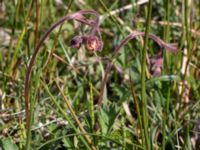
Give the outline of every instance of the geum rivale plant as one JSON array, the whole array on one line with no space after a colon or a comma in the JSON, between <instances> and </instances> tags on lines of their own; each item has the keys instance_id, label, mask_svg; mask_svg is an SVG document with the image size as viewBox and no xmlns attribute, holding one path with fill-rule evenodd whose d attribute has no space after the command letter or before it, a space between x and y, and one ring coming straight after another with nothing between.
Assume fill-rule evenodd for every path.
<instances>
[{"instance_id":1,"label":"geum rivale plant","mask_svg":"<svg viewBox=\"0 0 200 150\"><path fill-rule=\"evenodd\" d=\"M62 24L66 21L71 20L75 20L83 24L87 25L91 27L89 34L83 35L77 35L73 38L72 39L70 43L70 47L79 49L83 43L85 45L88 51L93 52L99 52L101 51L103 47L103 43L101 38L101 34L99 28L99 15L96 11L90 10L81 10L79 11L65 16L59 20L54 24L45 32L40 40L36 46L34 50L28 66L25 78L25 86L24 91L25 103L26 119L27 137L27 141L31 140L30 139L31 118L30 105L31 104L29 98L30 80L32 72L33 67L36 59L36 57L42 45L47 38L54 29ZM98 101L98 105L101 106L103 102L103 99L104 89L108 80L109 73L113 66L114 62L110 61L111 62L108 62L104 77L103 78L101 86L100 93ZM117 57L121 48L131 40L138 36L143 36L146 34L143 32L135 31L129 35L117 46L116 47L113 53L113 58ZM168 50L171 52L176 52L177 48L172 46L172 45L166 43L158 37L152 34L149 34L149 38L153 39L163 50L163 48ZM157 64L161 66L163 65L158 63L164 58L159 58L159 60L155 59L153 60L154 64ZM94 19L89 19L84 16L89 14L92 15L96 15ZM88 144L92 144L92 141L87 137L84 138L87 140ZM92 149L97 149L93 146L92 146ZM77 118L74 119L77 121ZM75 112L71 112L72 114ZM80 125L79 128L81 128ZM72 116L75 117L77 116Z\"/></svg>"}]
</instances>

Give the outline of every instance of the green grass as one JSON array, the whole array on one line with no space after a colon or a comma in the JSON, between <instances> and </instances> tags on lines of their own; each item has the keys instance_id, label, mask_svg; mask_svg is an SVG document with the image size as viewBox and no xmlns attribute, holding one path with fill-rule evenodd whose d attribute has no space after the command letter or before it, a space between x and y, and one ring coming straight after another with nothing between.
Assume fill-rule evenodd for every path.
<instances>
[{"instance_id":1,"label":"green grass","mask_svg":"<svg viewBox=\"0 0 200 150\"><path fill-rule=\"evenodd\" d=\"M155 1L145 2L141 5L135 5L137 1L133 0L116 1L94 0L63 0L63 5L55 1L41 0L17 1L0 1L0 11L4 4L6 9L0 16L0 32L4 33L7 37L0 35L0 149L6 150L13 149L36 149L40 150L53 149L117 149L130 150L135 149L178 150L199 149L200 142L193 137L199 137L200 104L200 65L199 61L200 55L200 1L169 1ZM72 19L60 24L56 29L52 30L43 43L39 46L37 55L32 67L29 80L26 76L30 61L41 39L51 26L64 16L82 10L96 10L100 15L100 31L103 43L103 50L94 52L88 51L85 40L80 49L70 48L70 42L73 37L79 35L92 35L93 27L82 24ZM157 66L158 76L153 75L156 66L150 65L149 60L157 55L162 51L163 67ZM178 51L174 53L169 52L165 48L172 45L159 45L156 39L148 36L154 34L167 43L174 44L172 48L177 46ZM144 39L140 36L135 37L139 32L130 34L131 30L144 32ZM133 7L119 12L125 5L133 4ZM96 18L92 15L83 15L92 21ZM28 86L24 94L24 88ZM28 84L24 81L28 79Z\"/></svg>"}]
</instances>

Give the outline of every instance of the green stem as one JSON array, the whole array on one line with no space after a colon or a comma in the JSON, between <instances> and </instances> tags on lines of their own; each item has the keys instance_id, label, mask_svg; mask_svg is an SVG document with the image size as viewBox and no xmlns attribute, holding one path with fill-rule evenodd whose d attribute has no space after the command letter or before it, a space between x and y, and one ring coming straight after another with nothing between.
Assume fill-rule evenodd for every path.
<instances>
[{"instance_id":1,"label":"green stem","mask_svg":"<svg viewBox=\"0 0 200 150\"><path fill-rule=\"evenodd\" d=\"M93 93L92 84L93 83L89 82L90 88L90 96L91 94L89 101L89 108L90 112L89 110L90 114L91 120L91 125L92 129L93 129L95 122L94 109L94 98Z\"/></svg>"},{"instance_id":2,"label":"green stem","mask_svg":"<svg viewBox=\"0 0 200 150\"><path fill-rule=\"evenodd\" d=\"M55 142L64 138L70 137L83 135L83 133L72 133L74 134L69 134L57 137L58 138L54 138L50 140L49 140L41 145L35 150L39 150L44 149L45 146L51 143ZM120 146L124 146L118 141L120 140L116 140L112 138L107 135L108 136L99 134L88 133L88 135L89 135L100 138L107 140L109 140L111 142L116 144ZM139 149L143 149L143 147L140 147L142 146L135 144L137 143L131 142L133 143L129 143L126 141L125 140L126 144L129 144L133 147L137 147Z\"/></svg>"},{"instance_id":3,"label":"green stem","mask_svg":"<svg viewBox=\"0 0 200 150\"><path fill-rule=\"evenodd\" d=\"M27 30L27 22L29 19L31 12L31 11L33 7L33 1L32 1L29 7L28 13L27 14L24 20L24 24L23 29L20 36L19 40L18 40L16 48L11 61L11 65L9 67L9 73L10 73L12 69L19 52L20 45L22 42L24 37ZM28 126L26 130L26 141L25 150L29 150L30 149L31 135L31 126ZM30 120L30 124L32 124L32 115L34 104L34 103L32 100L30 103L30 114L32 114L28 117L30 118L25 118Z\"/></svg>"},{"instance_id":4,"label":"green stem","mask_svg":"<svg viewBox=\"0 0 200 150\"><path fill-rule=\"evenodd\" d=\"M130 77L129 83L130 81L129 85L130 84L131 93L133 98L133 101L135 105L135 107L137 114L139 122L139 124L141 132L141 136L143 145L145 145L144 140L144 132L142 131L143 129L142 125L141 112L140 114L141 110L140 112L139 102L136 95L134 86L132 80L131 82L131 77L129 72L129 79Z\"/></svg>"},{"instance_id":5,"label":"green stem","mask_svg":"<svg viewBox=\"0 0 200 150\"><path fill-rule=\"evenodd\" d=\"M169 42L169 38L170 24L170 19L169 21L170 17L170 4L171 0L167 0L167 3L165 9L165 18L164 16L165 20L163 21L167 22L166 26L164 26L164 38L165 42Z\"/></svg>"},{"instance_id":6,"label":"green stem","mask_svg":"<svg viewBox=\"0 0 200 150\"><path fill-rule=\"evenodd\" d=\"M186 38L187 54L188 59L187 57L186 67L183 75L183 82L184 82L187 75L189 61L190 61L192 55L191 44L192 46L191 39L191 33L190 33L191 31L189 21L190 23L188 16L189 18L189 12L190 14L188 0L184 0L184 5L185 13L184 18L185 26ZM193 149L191 147L190 134L189 129L189 125L190 127L189 121L185 122L187 123L186 130L187 130L186 133L186 148L189 150ZM183 83L181 95L181 99L183 99L184 90L185 88ZM188 121L189 119L190 121L190 116L188 113Z\"/></svg>"},{"instance_id":7,"label":"green stem","mask_svg":"<svg viewBox=\"0 0 200 150\"><path fill-rule=\"evenodd\" d=\"M171 0L167 0L167 3L165 9L165 20L163 21L167 22L167 24L164 28L164 40L167 42L169 42L170 34L169 35L170 31L170 12L171 14L170 10L171 6L170 5ZM167 116L164 112L163 117L164 117L162 127L163 138L162 141L162 149L165 150L166 140L166 132L165 127L168 120ZM166 111L165 109L166 114L167 114L168 114L169 110L170 96L170 88L168 88L167 91L167 96L166 103L165 107L166 105ZM166 68L166 72L168 72L169 68L168 70L169 62L169 55L166 53L164 53L164 67ZM170 82L168 87L170 87L171 82Z\"/></svg>"},{"instance_id":8,"label":"green stem","mask_svg":"<svg viewBox=\"0 0 200 150\"><path fill-rule=\"evenodd\" d=\"M143 51L142 56L142 65L141 82L141 90L142 106L142 116L144 117L142 117L144 132L146 147L147 150L150 150L151 146L150 145L150 141L148 131L148 115L146 95L146 84L145 86L146 74L145 72L146 68L146 57L147 51L148 37L150 25L151 18L152 6L152 0L149 0L148 7L148 13L146 22L146 26L145 35Z\"/></svg>"}]
</instances>

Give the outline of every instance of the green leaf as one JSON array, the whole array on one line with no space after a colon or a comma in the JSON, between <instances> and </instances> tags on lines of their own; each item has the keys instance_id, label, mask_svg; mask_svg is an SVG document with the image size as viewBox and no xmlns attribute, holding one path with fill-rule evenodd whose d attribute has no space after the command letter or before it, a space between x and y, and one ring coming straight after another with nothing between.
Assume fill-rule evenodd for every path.
<instances>
[{"instance_id":1,"label":"green leaf","mask_svg":"<svg viewBox=\"0 0 200 150\"><path fill-rule=\"evenodd\" d=\"M1 145L4 150L18 150L18 148L16 144L15 144L11 138L5 138L7 139L2 139L1 141Z\"/></svg>"}]
</instances>

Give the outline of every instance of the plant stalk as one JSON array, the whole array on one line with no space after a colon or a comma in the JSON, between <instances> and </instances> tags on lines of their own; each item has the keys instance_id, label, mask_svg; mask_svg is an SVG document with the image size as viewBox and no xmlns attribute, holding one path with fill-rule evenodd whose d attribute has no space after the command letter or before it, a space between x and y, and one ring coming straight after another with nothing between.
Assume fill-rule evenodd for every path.
<instances>
[{"instance_id":1,"label":"plant stalk","mask_svg":"<svg viewBox=\"0 0 200 150\"><path fill-rule=\"evenodd\" d=\"M146 77L146 62L147 48L149 36L149 32L151 19L152 5L152 0L149 0L148 7L148 13L146 23L145 37L144 41L144 45L142 53L142 63L141 84L141 91L142 107L142 117L144 132L146 147L147 150L151 150L150 141L148 130L149 125L148 122L148 111L147 106L146 91L146 87L145 83Z\"/></svg>"}]
</instances>

